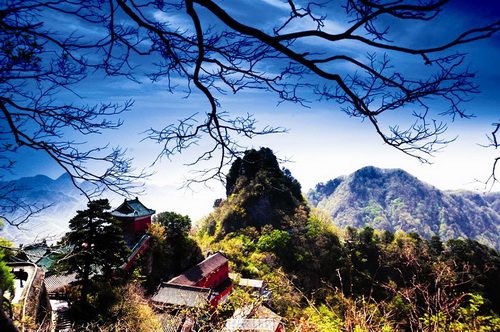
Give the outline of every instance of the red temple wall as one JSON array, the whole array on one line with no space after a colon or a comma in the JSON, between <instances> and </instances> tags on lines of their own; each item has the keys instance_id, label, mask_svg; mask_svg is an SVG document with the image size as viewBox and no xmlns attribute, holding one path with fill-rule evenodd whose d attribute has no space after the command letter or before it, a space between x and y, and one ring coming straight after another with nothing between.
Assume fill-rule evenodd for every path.
<instances>
[{"instance_id":1,"label":"red temple wall","mask_svg":"<svg viewBox=\"0 0 500 332\"><path fill-rule=\"evenodd\" d=\"M215 270L209 275L206 277L200 280L195 286L214 289L215 288L229 277L228 265L227 261L226 263Z\"/></svg>"},{"instance_id":2,"label":"red temple wall","mask_svg":"<svg viewBox=\"0 0 500 332\"><path fill-rule=\"evenodd\" d=\"M145 231L151 224L151 216L146 216L144 217L136 218L134 224L134 231L137 232L145 232Z\"/></svg>"},{"instance_id":3,"label":"red temple wall","mask_svg":"<svg viewBox=\"0 0 500 332\"><path fill-rule=\"evenodd\" d=\"M146 230L151 224L151 216L144 216L146 217L141 217L134 219L127 219L122 222L121 226L125 234L135 235L137 233L144 233Z\"/></svg>"}]
</instances>

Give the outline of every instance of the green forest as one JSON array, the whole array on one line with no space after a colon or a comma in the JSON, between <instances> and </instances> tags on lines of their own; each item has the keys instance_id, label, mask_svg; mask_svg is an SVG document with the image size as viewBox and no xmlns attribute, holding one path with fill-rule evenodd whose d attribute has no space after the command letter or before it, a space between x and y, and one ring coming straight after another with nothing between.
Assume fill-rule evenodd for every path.
<instances>
[{"instance_id":1,"label":"green forest","mask_svg":"<svg viewBox=\"0 0 500 332\"><path fill-rule=\"evenodd\" d=\"M433 236L439 236L444 240L456 238L471 238L498 250L500 246L500 221L499 196L497 192L487 192L460 190L444 191L422 181L401 169L383 169L371 166L366 166L349 175L318 184L305 195L310 204L325 211L332 217L334 224L342 228L349 226L363 228L366 224L374 228L394 232L415 232L428 240Z\"/></svg>"},{"instance_id":2,"label":"green forest","mask_svg":"<svg viewBox=\"0 0 500 332\"><path fill-rule=\"evenodd\" d=\"M177 320L192 319L195 331L221 331L234 312L245 305L264 305L281 317L285 331L498 331L500 327L500 255L498 251L471 239L449 239L444 241L438 236L426 238L415 232L393 232L370 227L337 227L327 212L310 206L301 192L301 186L288 170L281 168L271 149L247 150L244 157L235 161L227 175L226 198L215 200L213 212L194 225L188 217L172 212L157 213L148 232L151 237L151 244L135 263L134 267L127 271L118 268L128 252L110 213L108 200L90 201L87 210L79 212L70 222L71 231L60 241L73 246L72 254L61 253L52 269L57 273L78 272L78 282L64 289L71 304L71 315L77 331L166 331ZM227 302L217 307L183 308L176 306L160 306L150 301L159 283L201 262L206 251L221 252L228 258L231 272L239 277L266 281L268 293L264 296L243 287L235 286ZM8 288L13 282L4 266L0 265L2 273L2 287ZM38 329L34 322L15 322L29 329ZM13 255L5 249L1 257Z\"/></svg>"}]
</instances>

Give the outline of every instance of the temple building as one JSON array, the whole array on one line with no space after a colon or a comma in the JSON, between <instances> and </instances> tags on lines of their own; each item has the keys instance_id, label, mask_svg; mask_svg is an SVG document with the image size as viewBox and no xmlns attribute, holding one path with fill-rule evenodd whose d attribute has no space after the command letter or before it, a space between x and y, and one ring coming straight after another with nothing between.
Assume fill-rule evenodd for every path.
<instances>
[{"instance_id":1,"label":"temple building","mask_svg":"<svg viewBox=\"0 0 500 332\"><path fill-rule=\"evenodd\" d=\"M147 228L151 225L152 217L156 210L149 209L140 202L138 198L134 199L130 200L125 199L123 203L110 214L114 217L122 222L121 226L124 232L124 235L127 242L138 242L145 233Z\"/></svg>"},{"instance_id":2,"label":"temple building","mask_svg":"<svg viewBox=\"0 0 500 332\"><path fill-rule=\"evenodd\" d=\"M214 307L226 300L232 289L231 279L229 277L229 269L228 260L222 253L217 252L195 266L189 269L180 275L171 279L167 282L162 283L153 297L153 301L164 304L176 305L192 307L202 307L208 304Z\"/></svg>"}]
</instances>

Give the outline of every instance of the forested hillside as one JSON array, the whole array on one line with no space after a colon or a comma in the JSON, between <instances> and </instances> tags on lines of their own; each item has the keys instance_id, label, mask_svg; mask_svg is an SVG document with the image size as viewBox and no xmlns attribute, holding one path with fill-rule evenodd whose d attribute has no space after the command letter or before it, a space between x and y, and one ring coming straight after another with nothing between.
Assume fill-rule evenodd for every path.
<instances>
[{"instance_id":1,"label":"forested hillside","mask_svg":"<svg viewBox=\"0 0 500 332\"><path fill-rule=\"evenodd\" d=\"M283 317L289 331L457 331L475 331L480 327L489 332L499 328L500 294L497 286L500 282L500 257L498 252L473 240L448 240L445 244L437 235L427 240L416 233L382 231L369 227L339 229L333 226L331 220L317 209L310 209L293 194L298 184L288 171L280 170L269 149L247 151L246 157L235 162L228 176L228 195L203 222L197 233L198 240L204 249L221 250L229 257L232 270L244 277L267 280L273 296L267 305ZM369 168L359 171L378 184L384 184L383 180L376 177L378 170ZM232 303L252 302L251 298L245 292L233 294ZM325 191L334 191L348 179L341 179L323 186ZM414 184L414 178L401 171L394 171L392 175ZM256 221L255 207L268 217L266 223ZM406 196L419 195L423 198L428 193L417 187ZM363 184L353 180L349 185L362 190ZM369 186L363 192L364 197L374 197ZM436 199L443 194L434 189L432 198ZM386 205L379 210L391 207Z\"/></svg>"},{"instance_id":2,"label":"forested hillside","mask_svg":"<svg viewBox=\"0 0 500 332\"><path fill-rule=\"evenodd\" d=\"M307 198L312 205L326 211L331 215L334 224L341 228L348 226L357 227L369 226L378 229L394 232L415 232L428 239L436 235L446 240L454 238L470 238L500 250L500 196L495 193L483 194L467 191L442 191L419 180L401 169L381 169L373 167L365 167L348 176L340 177L318 185L307 194Z\"/></svg>"},{"instance_id":3,"label":"forested hillside","mask_svg":"<svg viewBox=\"0 0 500 332\"><path fill-rule=\"evenodd\" d=\"M301 192L301 187L298 181L292 177L289 171L285 169L281 170L276 158L271 150L267 148L262 149L246 151L244 158L239 158L233 163L226 180L226 188L227 198L219 203L220 207L213 213L209 215L203 225L208 235L220 238L229 233L249 227L259 229L263 227L281 229L293 227L294 214L309 209Z\"/></svg>"}]
</instances>

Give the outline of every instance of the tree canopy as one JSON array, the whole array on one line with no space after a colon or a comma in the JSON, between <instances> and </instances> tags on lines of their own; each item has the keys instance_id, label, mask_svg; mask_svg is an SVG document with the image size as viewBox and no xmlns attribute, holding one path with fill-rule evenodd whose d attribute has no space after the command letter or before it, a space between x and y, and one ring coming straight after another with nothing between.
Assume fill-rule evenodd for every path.
<instances>
[{"instance_id":1,"label":"tree canopy","mask_svg":"<svg viewBox=\"0 0 500 332\"><path fill-rule=\"evenodd\" d=\"M191 228L191 219L186 215L182 215L175 212L161 212L153 217L154 221L164 226L166 235L174 237L177 236L184 236L188 234Z\"/></svg>"},{"instance_id":2,"label":"tree canopy","mask_svg":"<svg viewBox=\"0 0 500 332\"><path fill-rule=\"evenodd\" d=\"M14 276L10 273L10 269L6 264L7 258L13 254L9 248L12 247L12 243L8 241L3 238L0 238L0 296L2 296L4 291L9 291L13 292L14 288ZM3 223L0 218L0 231L3 227ZM0 300L4 301L2 297Z\"/></svg>"},{"instance_id":3,"label":"tree canopy","mask_svg":"<svg viewBox=\"0 0 500 332\"><path fill-rule=\"evenodd\" d=\"M81 301L86 302L90 284L90 281L93 276L100 276L110 277L115 269L123 264L129 252L123 237L123 231L119 226L119 222L111 216L109 203L107 199L100 199L89 202L85 211L78 211L76 216L70 220L70 230L63 238L62 243L73 248L67 253L62 254L57 264L59 269L67 273L76 273L77 278L81 280L82 285L81 296Z\"/></svg>"},{"instance_id":4,"label":"tree canopy","mask_svg":"<svg viewBox=\"0 0 500 332\"><path fill-rule=\"evenodd\" d=\"M4 290L5 291L11 291L11 293L14 289L14 277L10 272L10 268L6 265L4 248L3 250L2 248L0 251L0 295L3 295Z\"/></svg>"},{"instance_id":5,"label":"tree canopy","mask_svg":"<svg viewBox=\"0 0 500 332\"><path fill-rule=\"evenodd\" d=\"M203 258L201 250L196 242L188 235L191 228L191 221L188 216L184 216L175 212L163 212L154 216L154 223L146 230L151 237L151 246L149 250L151 259L146 262L147 267L143 267L144 271L151 271L146 273L147 277L146 287L150 290L155 291L160 280L164 280L174 276L199 263Z\"/></svg>"}]
</instances>

